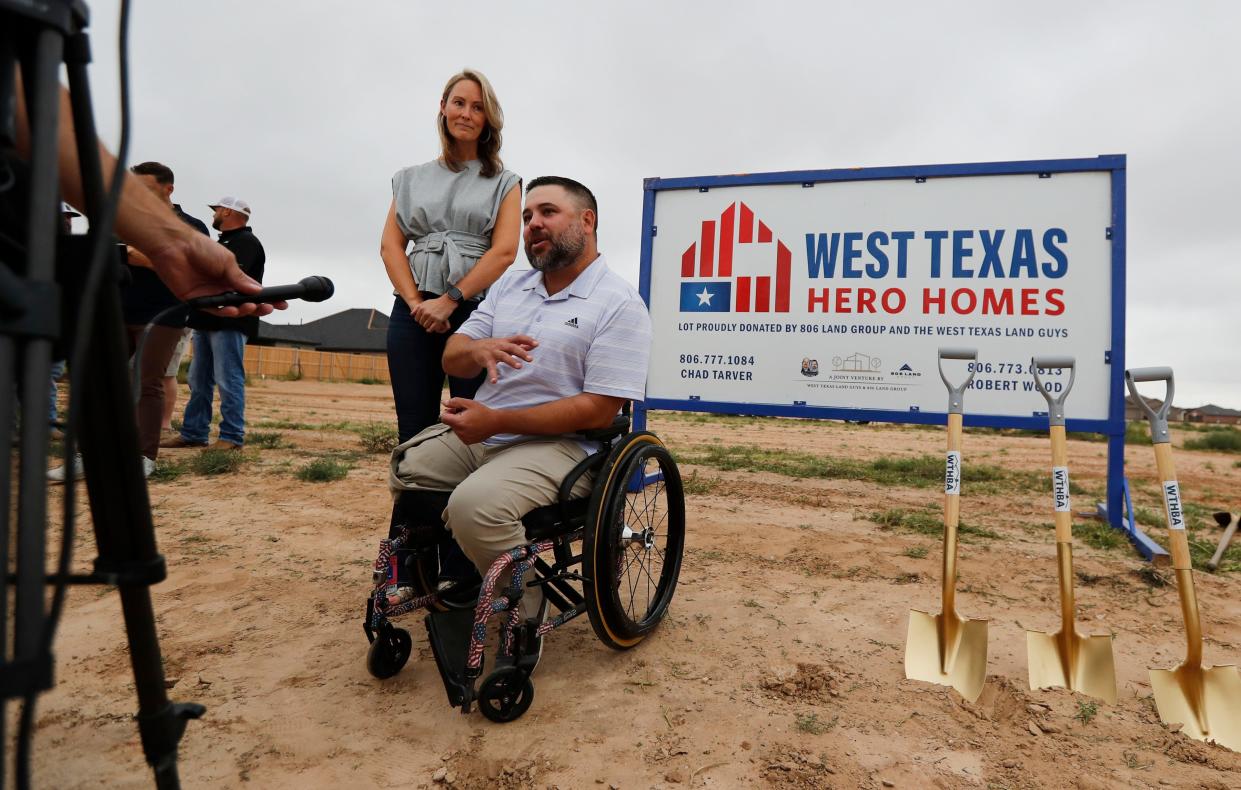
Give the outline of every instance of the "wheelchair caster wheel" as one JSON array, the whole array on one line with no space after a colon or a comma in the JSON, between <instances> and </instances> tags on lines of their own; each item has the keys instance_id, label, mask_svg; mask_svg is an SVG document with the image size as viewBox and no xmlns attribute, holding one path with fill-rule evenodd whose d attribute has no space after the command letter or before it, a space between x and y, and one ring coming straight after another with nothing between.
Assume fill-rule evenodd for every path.
<instances>
[{"instance_id":1,"label":"wheelchair caster wheel","mask_svg":"<svg viewBox=\"0 0 1241 790\"><path fill-rule=\"evenodd\" d=\"M411 653L412 647L412 639L408 631L403 629L389 627L380 630L368 651L366 663L368 671L376 678L385 679L393 676L405 665Z\"/></svg>"},{"instance_id":2,"label":"wheelchair caster wheel","mask_svg":"<svg viewBox=\"0 0 1241 790\"><path fill-rule=\"evenodd\" d=\"M499 669L491 673L483 682L477 697L479 708L484 717L494 722L501 723L513 721L523 715L531 705L534 693L533 685L526 673L514 666Z\"/></svg>"}]
</instances>

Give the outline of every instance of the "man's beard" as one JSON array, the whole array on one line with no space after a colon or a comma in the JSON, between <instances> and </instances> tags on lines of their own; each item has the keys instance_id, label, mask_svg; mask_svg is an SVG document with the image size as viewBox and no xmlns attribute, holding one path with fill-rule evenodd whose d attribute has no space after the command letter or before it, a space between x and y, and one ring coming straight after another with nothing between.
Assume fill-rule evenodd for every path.
<instances>
[{"instance_id":1,"label":"man's beard","mask_svg":"<svg viewBox=\"0 0 1241 790\"><path fill-rule=\"evenodd\" d=\"M222 223L222 221L220 218L213 218L212 222L212 226L215 230L219 231Z\"/></svg>"},{"instance_id":2,"label":"man's beard","mask_svg":"<svg viewBox=\"0 0 1241 790\"><path fill-rule=\"evenodd\" d=\"M544 240L548 242L548 250L540 256L532 253L532 243L526 243L525 248L527 258L533 269L545 272L554 272L568 267L578 260L585 247L585 235L580 225L573 224L557 237L547 236Z\"/></svg>"}]
</instances>

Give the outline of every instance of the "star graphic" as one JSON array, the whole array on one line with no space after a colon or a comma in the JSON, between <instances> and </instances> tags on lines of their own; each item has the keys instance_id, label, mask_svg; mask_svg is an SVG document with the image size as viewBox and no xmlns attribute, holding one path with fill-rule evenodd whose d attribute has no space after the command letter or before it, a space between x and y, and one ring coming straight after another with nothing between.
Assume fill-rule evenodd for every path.
<instances>
[{"instance_id":1,"label":"star graphic","mask_svg":"<svg viewBox=\"0 0 1241 790\"><path fill-rule=\"evenodd\" d=\"M699 302L699 306L704 306L702 305L710 306L712 297L714 296L714 293L710 292L704 287L703 291L697 295Z\"/></svg>"}]
</instances>

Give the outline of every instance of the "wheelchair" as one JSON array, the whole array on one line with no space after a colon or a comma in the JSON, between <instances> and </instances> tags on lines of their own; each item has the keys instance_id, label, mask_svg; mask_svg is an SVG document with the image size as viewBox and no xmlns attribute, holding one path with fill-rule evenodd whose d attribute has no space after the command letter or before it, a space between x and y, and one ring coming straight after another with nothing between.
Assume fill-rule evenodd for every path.
<instances>
[{"instance_id":1,"label":"wheelchair","mask_svg":"<svg viewBox=\"0 0 1241 790\"><path fill-rule=\"evenodd\" d=\"M395 536L382 540L374 568L374 588L367 600L364 627L369 643L367 670L379 680L394 676L406 663L413 647L410 632L391 623L397 617L423 609L428 639L450 704L468 714L475 703L486 718L497 723L516 720L531 707L534 691L530 676L538 661L544 635L585 613L596 636L611 649L628 650L642 641L663 619L676 588L684 550L685 521L683 484L673 456L653 433L630 431L628 414L621 414L608 428L581 433L587 441L598 443L599 449L580 462L559 485L558 501L532 510L522 518L528 543L501 554L479 581L439 581L438 547L448 534L440 518L450 492L402 492L394 508ZM519 605L525 586L540 587L554 612L541 625L523 620ZM386 594L398 556L403 556L413 587L413 598L391 605ZM498 615L499 644L492 668L484 677L488 621ZM590 472L596 473L589 497L570 495L579 478ZM497 590L497 579L511 569L508 587Z\"/></svg>"}]
</instances>

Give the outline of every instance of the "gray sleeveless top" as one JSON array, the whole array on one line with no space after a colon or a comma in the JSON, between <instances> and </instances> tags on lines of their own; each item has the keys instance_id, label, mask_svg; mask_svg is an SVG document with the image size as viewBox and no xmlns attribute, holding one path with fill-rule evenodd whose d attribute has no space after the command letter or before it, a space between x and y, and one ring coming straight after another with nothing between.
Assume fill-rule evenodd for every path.
<instances>
[{"instance_id":1,"label":"gray sleeveless top","mask_svg":"<svg viewBox=\"0 0 1241 790\"><path fill-rule=\"evenodd\" d=\"M480 177L481 161L467 161L461 171L454 173L437 160L422 164L402 169L393 176L392 182L397 224L407 239L414 241L408 256L410 267L419 290L441 294L467 274L478 260L491 246L491 236L501 203L510 190L521 181L519 176L506 169L493 178ZM473 298L480 300L485 295L480 293Z\"/></svg>"}]
</instances>

